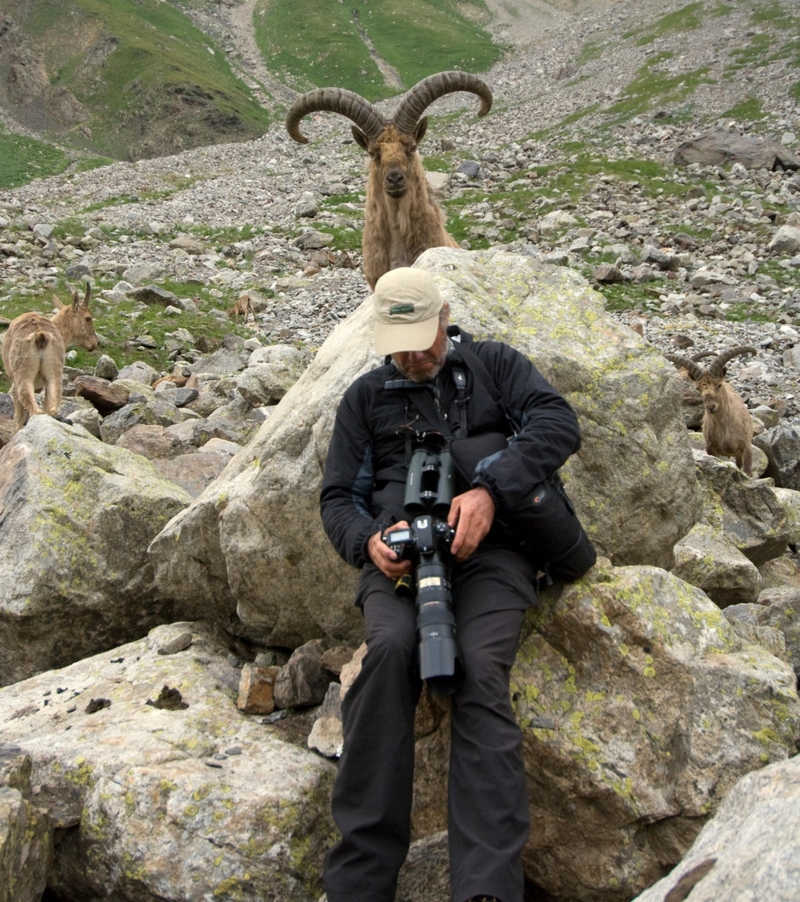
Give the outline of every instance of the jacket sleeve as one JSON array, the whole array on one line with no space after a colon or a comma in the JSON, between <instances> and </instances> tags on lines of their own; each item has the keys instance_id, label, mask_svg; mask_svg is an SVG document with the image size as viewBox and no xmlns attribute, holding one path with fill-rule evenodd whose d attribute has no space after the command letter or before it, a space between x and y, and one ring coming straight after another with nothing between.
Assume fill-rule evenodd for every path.
<instances>
[{"instance_id":1,"label":"jacket sleeve","mask_svg":"<svg viewBox=\"0 0 800 902\"><path fill-rule=\"evenodd\" d=\"M370 512L374 474L373 448L367 422L368 407L364 384L358 381L346 391L338 408L326 462L320 498L320 507L323 525L327 535L338 554L348 563L360 569L368 560L366 548L369 538L387 525L375 519Z\"/></svg>"},{"instance_id":2,"label":"jacket sleeve","mask_svg":"<svg viewBox=\"0 0 800 902\"><path fill-rule=\"evenodd\" d=\"M524 355L507 345L497 342L481 342L473 347L491 374L509 412L518 426L518 432L510 441L506 449L481 461L476 469L473 485L482 485L489 491L500 513L517 507L537 484L545 480L580 448L580 432L576 415L571 406Z\"/></svg>"}]
</instances>

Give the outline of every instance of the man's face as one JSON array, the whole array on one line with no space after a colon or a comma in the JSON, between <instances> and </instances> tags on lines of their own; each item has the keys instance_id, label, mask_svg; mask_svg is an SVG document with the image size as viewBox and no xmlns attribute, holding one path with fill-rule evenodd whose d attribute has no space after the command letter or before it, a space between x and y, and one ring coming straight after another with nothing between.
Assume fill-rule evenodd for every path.
<instances>
[{"instance_id":1,"label":"man's face","mask_svg":"<svg viewBox=\"0 0 800 902\"><path fill-rule=\"evenodd\" d=\"M415 382L424 382L433 381L444 365L447 354L448 339L446 331L446 319L444 323L440 318L439 328L433 345L425 351L399 352L392 355L392 360L403 375L408 379Z\"/></svg>"}]
</instances>

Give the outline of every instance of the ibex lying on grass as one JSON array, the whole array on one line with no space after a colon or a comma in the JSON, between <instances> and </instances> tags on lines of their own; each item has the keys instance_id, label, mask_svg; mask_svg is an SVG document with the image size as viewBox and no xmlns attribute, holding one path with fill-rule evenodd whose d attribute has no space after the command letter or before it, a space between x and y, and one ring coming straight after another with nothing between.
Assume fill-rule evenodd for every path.
<instances>
[{"instance_id":1,"label":"ibex lying on grass","mask_svg":"<svg viewBox=\"0 0 800 902\"><path fill-rule=\"evenodd\" d=\"M704 408L702 430L708 454L718 457L733 457L738 467L749 476L752 475L752 446L753 428L750 413L744 402L725 379L725 365L734 357L757 353L755 348L748 346L737 346L716 356L708 367L704 368L694 359L678 354L664 355L688 375L695 384L703 400Z\"/></svg>"},{"instance_id":2,"label":"ibex lying on grass","mask_svg":"<svg viewBox=\"0 0 800 902\"><path fill-rule=\"evenodd\" d=\"M11 393L14 403L14 431L21 429L31 415L42 414L34 393L44 387L44 412L52 416L57 414L62 400L62 381L67 345L77 344L89 351L98 349L98 339L94 329L89 304L91 286L87 283L83 301L78 291L74 291L71 305L64 305L54 294L53 299L59 311L50 319L34 311L23 314L11 321L3 340L2 351L3 364L11 383Z\"/></svg>"},{"instance_id":3,"label":"ibex lying on grass","mask_svg":"<svg viewBox=\"0 0 800 902\"><path fill-rule=\"evenodd\" d=\"M417 148L427 129L427 117L420 119L425 109L442 96L460 91L475 93L482 100L478 116L484 116L492 106L492 94L487 85L476 76L458 71L447 71L430 76L421 81L405 95L391 120L387 121L374 105L359 95L341 88L322 88L313 90L296 99L286 115L286 127L291 137L299 143L308 143L299 129L300 120L313 111L328 111L341 114L355 123L352 132L358 144L369 154L370 162L366 199L362 249L364 272L371 289L386 271L411 264L427 248L441 246L454 247L459 246L445 229L443 215L430 190Z\"/></svg>"}]
</instances>

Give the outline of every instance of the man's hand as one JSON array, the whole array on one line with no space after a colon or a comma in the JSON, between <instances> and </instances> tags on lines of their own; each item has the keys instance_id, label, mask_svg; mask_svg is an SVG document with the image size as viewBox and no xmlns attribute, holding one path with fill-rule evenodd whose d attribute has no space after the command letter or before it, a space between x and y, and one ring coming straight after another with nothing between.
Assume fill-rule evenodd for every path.
<instances>
[{"instance_id":1,"label":"man's hand","mask_svg":"<svg viewBox=\"0 0 800 902\"><path fill-rule=\"evenodd\" d=\"M383 533L377 532L368 539L367 551L371 560L387 577L395 581L411 570L411 561L407 560L398 561L397 554L388 547L382 540ZM402 528L408 528L409 524L405 521L401 521L387 528L386 533Z\"/></svg>"},{"instance_id":2,"label":"man's hand","mask_svg":"<svg viewBox=\"0 0 800 902\"><path fill-rule=\"evenodd\" d=\"M451 551L456 561L464 561L472 554L491 527L495 513L494 502L488 490L482 487L477 487L455 497L452 501L448 518L449 525L456 530L451 546Z\"/></svg>"}]
</instances>

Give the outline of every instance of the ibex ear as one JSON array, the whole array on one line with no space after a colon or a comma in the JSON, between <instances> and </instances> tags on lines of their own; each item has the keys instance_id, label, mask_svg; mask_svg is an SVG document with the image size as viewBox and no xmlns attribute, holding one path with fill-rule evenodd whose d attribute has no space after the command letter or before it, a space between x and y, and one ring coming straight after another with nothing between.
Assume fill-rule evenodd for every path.
<instances>
[{"instance_id":1,"label":"ibex ear","mask_svg":"<svg viewBox=\"0 0 800 902\"><path fill-rule=\"evenodd\" d=\"M417 124L415 128L414 135L416 142L419 143L422 139L426 133L428 124L428 117L423 117Z\"/></svg>"},{"instance_id":2,"label":"ibex ear","mask_svg":"<svg viewBox=\"0 0 800 902\"><path fill-rule=\"evenodd\" d=\"M67 306L53 293L53 302L55 307L60 310Z\"/></svg>"},{"instance_id":3,"label":"ibex ear","mask_svg":"<svg viewBox=\"0 0 800 902\"><path fill-rule=\"evenodd\" d=\"M355 126L352 126L351 130L355 140L357 144L361 147L366 151L368 150L368 140L365 134L360 129Z\"/></svg>"}]
</instances>

